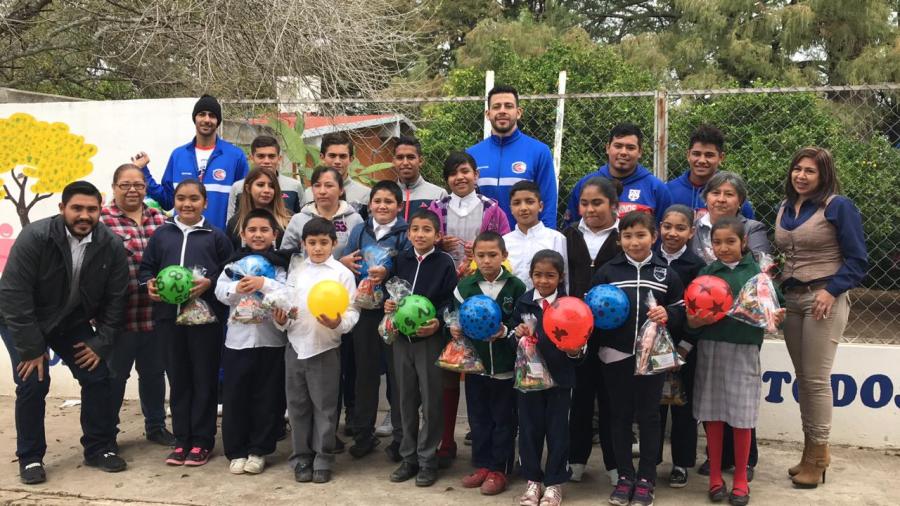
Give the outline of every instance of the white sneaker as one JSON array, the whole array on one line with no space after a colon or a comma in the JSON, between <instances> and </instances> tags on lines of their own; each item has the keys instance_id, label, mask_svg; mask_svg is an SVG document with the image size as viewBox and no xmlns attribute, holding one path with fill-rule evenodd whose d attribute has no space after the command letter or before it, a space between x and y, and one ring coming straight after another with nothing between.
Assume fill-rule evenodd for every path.
<instances>
[{"instance_id":1,"label":"white sneaker","mask_svg":"<svg viewBox=\"0 0 900 506\"><path fill-rule=\"evenodd\" d=\"M585 470L585 464L570 464L571 474L570 481L577 482L581 482L582 480L583 474Z\"/></svg>"},{"instance_id":2,"label":"white sneaker","mask_svg":"<svg viewBox=\"0 0 900 506\"><path fill-rule=\"evenodd\" d=\"M231 459L229 467L229 471L233 474L239 475L240 474L244 474L245 470L244 468L247 462L247 458L239 458L235 459Z\"/></svg>"},{"instance_id":3,"label":"white sneaker","mask_svg":"<svg viewBox=\"0 0 900 506\"><path fill-rule=\"evenodd\" d=\"M375 429L374 434L379 437L385 437L393 435L393 426L391 420L391 412L392 411L388 410L385 415L380 425Z\"/></svg>"},{"instance_id":4,"label":"white sneaker","mask_svg":"<svg viewBox=\"0 0 900 506\"><path fill-rule=\"evenodd\" d=\"M618 478L619 478L617 469L606 470L606 472L611 486L615 487L618 483Z\"/></svg>"},{"instance_id":5,"label":"white sneaker","mask_svg":"<svg viewBox=\"0 0 900 506\"><path fill-rule=\"evenodd\" d=\"M248 473L254 474L258 474L262 473L265 467L266 462L265 457L261 456L254 455L250 455L247 460L244 466L244 471Z\"/></svg>"}]
</instances>

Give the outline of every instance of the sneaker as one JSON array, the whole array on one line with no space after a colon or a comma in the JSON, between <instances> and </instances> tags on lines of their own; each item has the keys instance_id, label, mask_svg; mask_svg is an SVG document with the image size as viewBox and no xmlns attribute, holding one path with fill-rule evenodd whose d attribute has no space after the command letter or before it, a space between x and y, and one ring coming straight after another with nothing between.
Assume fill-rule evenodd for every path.
<instances>
[{"instance_id":1,"label":"sneaker","mask_svg":"<svg viewBox=\"0 0 900 506\"><path fill-rule=\"evenodd\" d=\"M187 455L184 449L179 447L174 449L167 457L165 461L166 464L169 465L179 466L184 465Z\"/></svg>"},{"instance_id":2,"label":"sneaker","mask_svg":"<svg viewBox=\"0 0 900 506\"><path fill-rule=\"evenodd\" d=\"M678 466L674 466L670 474L669 479L669 486L673 488L682 488L686 486L688 481L688 474L686 469Z\"/></svg>"},{"instance_id":3,"label":"sneaker","mask_svg":"<svg viewBox=\"0 0 900 506\"><path fill-rule=\"evenodd\" d=\"M380 425L375 428L374 434L378 437L387 437L392 435L394 430L391 419L391 412L392 411L388 410L385 415Z\"/></svg>"},{"instance_id":4,"label":"sneaker","mask_svg":"<svg viewBox=\"0 0 900 506\"><path fill-rule=\"evenodd\" d=\"M244 471L251 474L258 474L262 473L264 469L266 464L266 460L264 456L254 455L250 454L244 466Z\"/></svg>"},{"instance_id":5,"label":"sneaker","mask_svg":"<svg viewBox=\"0 0 900 506\"><path fill-rule=\"evenodd\" d=\"M551 485L553 486L548 486L544 492L539 504L539 506L559 506L562 501L562 485Z\"/></svg>"},{"instance_id":6,"label":"sneaker","mask_svg":"<svg viewBox=\"0 0 900 506\"><path fill-rule=\"evenodd\" d=\"M462 479L462 486L465 488L477 488L481 486L487 478L490 473L490 470L486 468L477 468L474 472L467 476Z\"/></svg>"},{"instance_id":7,"label":"sneaker","mask_svg":"<svg viewBox=\"0 0 900 506\"><path fill-rule=\"evenodd\" d=\"M245 470L244 467L247 462L247 458L237 458L231 460L229 464L229 473L237 475L244 474Z\"/></svg>"},{"instance_id":8,"label":"sneaker","mask_svg":"<svg viewBox=\"0 0 900 506\"><path fill-rule=\"evenodd\" d=\"M609 503L616 506L628 506L631 500L632 494L634 490L634 482L623 476L618 478L616 485L608 500Z\"/></svg>"},{"instance_id":9,"label":"sneaker","mask_svg":"<svg viewBox=\"0 0 900 506\"><path fill-rule=\"evenodd\" d=\"M464 438L464 445L467 446L471 446L472 444L472 432L470 431L468 432L467 432Z\"/></svg>"},{"instance_id":10,"label":"sneaker","mask_svg":"<svg viewBox=\"0 0 900 506\"><path fill-rule=\"evenodd\" d=\"M524 494L520 497L519 504L521 506L538 506L543 492L541 482L528 481Z\"/></svg>"},{"instance_id":11,"label":"sneaker","mask_svg":"<svg viewBox=\"0 0 900 506\"><path fill-rule=\"evenodd\" d=\"M380 444L380 440L373 436L371 436L364 440L356 441L349 449L349 454L353 457L359 459L369 454Z\"/></svg>"},{"instance_id":12,"label":"sneaker","mask_svg":"<svg viewBox=\"0 0 900 506\"><path fill-rule=\"evenodd\" d=\"M210 450L199 447L193 447L189 453L184 461L184 465L189 466L200 466L205 465L208 461L210 457Z\"/></svg>"},{"instance_id":13,"label":"sneaker","mask_svg":"<svg viewBox=\"0 0 900 506\"><path fill-rule=\"evenodd\" d=\"M159 445L169 447L174 447L176 443L176 440L173 434L164 427L153 429L146 433L146 439Z\"/></svg>"},{"instance_id":14,"label":"sneaker","mask_svg":"<svg viewBox=\"0 0 900 506\"><path fill-rule=\"evenodd\" d=\"M698 475L705 476L709 476L710 474L710 463L708 459L701 464L697 471Z\"/></svg>"},{"instance_id":15,"label":"sneaker","mask_svg":"<svg viewBox=\"0 0 900 506\"><path fill-rule=\"evenodd\" d=\"M606 471L606 472L610 485L614 487L617 485L618 481L618 470L616 469L611 469Z\"/></svg>"},{"instance_id":16,"label":"sneaker","mask_svg":"<svg viewBox=\"0 0 900 506\"><path fill-rule=\"evenodd\" d=\"M571 474L570 481L577 482L581 482L583 478L583 474L585 470L585 464L570 464Z\"/></svg>"},{"instance_id":17,"label":"sneaker","mask_svg":"<svg viewBox=\"0 0 900 506\"><path fill-rule=\"evenodd\" d=\"M385 449L385 451L390 461L398 463L402 461L402 457L399 451L400 443L393 440Z\"/></svg>"},{"instance_id":18,"label":"sneaker","mask_svg":"<svg viewBox=\"0 0 900 506\"><path fill-rule=\"evenodd\" d=\"M652 506L654 498L654 488L652 483L642 478L635 486L631 501L629 506Z\"/></svg>"},{"instance_id":19,"label":"sneaker","mask_svg":"<svg viewBox=\"0 0 900 506\"><path fill-rule=\"evenodd\" d=\"M480 486L480 491L482 495L490 496L499 494L503 492L507 489L508 482L505 474L501 472L490 472L487 477Z\"/></svg>"},{"instance_id":20,"label":"sneaker","mask_svg":"<svg viewBox=\"0 0 900 506\"><path fill-rule=\"evenodd\" d=\"M313 474L312 463L298 463L295 467L294 471L295 481L302 483L312 482L313 478Z\"/></svg>"},{"instance_id":21,"label":"sneaker","mask_svg":"<svg viewBox=\"0 0 900 506\"><path fill-rule=\"evenodd\" d=\"M46 473L42 462L33 462L20 467L20 481L24 484L30 485L42 483L46 481Z\"/></svg>"},{"instance_id":22,"label":"sneaker","mask_svg":"<svg viewBox=\"0 0 900 506\"><path fill-rule=\"evenodd\" d=\"M92 457L84 459L84 464L90 467L95 467L105 472L113 473L120 472L126 469L127 465L125 461L114 452L110 451Z\"/></svg>"}]
</instances>

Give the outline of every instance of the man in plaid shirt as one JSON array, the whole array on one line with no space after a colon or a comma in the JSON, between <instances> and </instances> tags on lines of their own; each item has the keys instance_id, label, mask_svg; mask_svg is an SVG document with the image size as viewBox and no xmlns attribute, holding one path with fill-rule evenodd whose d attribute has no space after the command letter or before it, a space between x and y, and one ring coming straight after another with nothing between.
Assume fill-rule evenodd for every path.
<instances>
[{"instance_id":1,"label":"man in plaid shirt","mask_svg":"<svg viewBox=\"0 0 900 506\"><path fill-rule=\"evenodd\" d=\"M126 384L133 366L137 369L138 374L140 403L145 422L145 433L148 440L164 446L174 446L175 438L165 427L165 370L164 353L161 341L155 336L152 319L152 303L145 287L140 286L137 275L145 247L156 229L164 224L166 217L161 211L143 204L147 188L142 170L134 164L123 164L114 171L112 188L114 200L101 210L101 222L123 240L124 247L128 253L129 281L127 290L126 321L124 333L116 339L110 359L110 366L113 372L112 385L113 404L117 415L123 402Z\"/></svg>"}]
</instances>

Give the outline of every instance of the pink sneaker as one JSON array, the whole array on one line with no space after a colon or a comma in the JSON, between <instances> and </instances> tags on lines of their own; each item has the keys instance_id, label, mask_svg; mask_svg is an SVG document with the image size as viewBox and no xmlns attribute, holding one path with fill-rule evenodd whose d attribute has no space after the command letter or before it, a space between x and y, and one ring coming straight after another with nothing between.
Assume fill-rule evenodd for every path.
<instances>
[{"instance_id":1,"label":"pink sneaker","mask_svg":"<svg viewBox=\"0 0 900 506\"><path fill-rule=\"evenodd\" d=\"M184 465L189 466L201 466L207 463L210 457L210 450L198 447L193 447L190 452L187 456L184 462Z\"/></svg>"}]
</instances>

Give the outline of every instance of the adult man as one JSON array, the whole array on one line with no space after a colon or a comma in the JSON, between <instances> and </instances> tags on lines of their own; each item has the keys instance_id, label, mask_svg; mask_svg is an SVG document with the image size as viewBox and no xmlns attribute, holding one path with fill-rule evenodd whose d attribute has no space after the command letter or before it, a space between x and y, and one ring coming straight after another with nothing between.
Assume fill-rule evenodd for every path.
<instances>
[{"instance_id":1,"label":"adult man","mask_svg":"<svg viewBox=\"0 0 900 506\"><path fill-rule=\"evenodd\" d=\"M421 154L421 144L415 137L407 136L402 136L397 139L394 150L393 169L399 176L398 183L403 193L403 206L400 214L405 221L419 208L426 207L433 201L447 196L446 190L423 179L420 172L424 159Z\"/></svg>"},{"instance_id":2,"label":"adult man","mask_svg":"<svg viewBox=\"0 0 900 506\"><path fill-rule=\"evenodd\" d=\"M259 135L251 143L251 151L250 162L254 168L267 168L278 174L278 182L286 208L292 213L297 213L305 202L303 187L299 180L289 177L283 176L279 171L283 157L281 153L278 141L273 137L265 135ZM231 188L228 204L228 220L237 212L244 183L243 179L234 183Z\"/></svg>"},{"instance_id":3,"label":"adult man","mask_svg":"<svg viewBox=\"0 0 900 506\"><path fill-rule=\"evenodd\" d=\"M59 215L37 221L24 227L11 250L0 284L0 334L9 353L16 385L15 413L20 479L25 484L42 483L46 478L42 460L46 452L46 441L44 428L45 398L49 390L48 346L63 360L81 386L81 421L84 464L109 472L123 471L127 464L115 452L115 419L112 412L110 378L106 361L123 321L128 271L126 255L121 239L98 222L101 208L101 194L91 183L76 181L66 186L62 193Z\"/></svg>"},{"instance_id":4,"label":"adult man","mask_svg":"<svg viewBox=\"0 0 900 506\"><path fill-rule=\"evenodd\" d=\"M345 132L333 132L323 136L321 141L319 157L321 164L336 169L341 175L344 180L344 200L365 218L367 216L370 188L352 179L349 173L349 167L353 161L354 155L354 147L350 136ZM304 202L310 202L314 200L311 188L307 188L304 193Z\"/></svg>"},{"instance_id":5,"label":"adult man","mask_svg":"<svg viewBox=\"0 0 900 506\"><path fill-rule=\"evenodd\" d=\"M148 187L147 193L166 210L172 209L174 202L174 187L183 179L196 179L202 182L208 192L207 207L203 214L210 224L224 230L227 222L229 196L233 183L244 178L249 170L246 157L241 149L216 136L216 132L222 121L221 107L216 98L209 95L203 95L194 106L192 117L197 135L192 141L173 150L160 183L154 180L147 166L136 163L143 168Z\"/></svg>"},{"instance_id":6,"label":"adult man","mask_svg":"<svg viewBox=\"0 0 900 506\"><path fill-rule=\"evenodd\" d=\"M585 176L578 181L571 193L566 214L567 223L576 223L581 217L579 213L579 200L582 186L590 178L599 176L611 179L617 179L624 185L619 200L619 215L623 216L632 211L641 211L656 215L657 221L662 219L664 213L671 203L671 196L665 184L639 163L642 152L643 135L639 127L631 123L620 123L611 130L606 148L608 162L596 171Z\"/></svg>"},{"instance_id":7,"label":"adult man","mask_svg":"<svg viewBox=\"0 0 900 506\"><path fill-rule=\"evenodd\" d=\"M507 216L510 226L514 228L516 223L510 208L509 190L517 181L530 180L538 184L545 205L539 217L545 226L552 229L556 229L558 190L552 155L547 145L521 132L517 125L523 111L518 104L518 93L514 87L497 85L488 94L488 108L485 114L491 125L491 136L466 150L477 161L479 174L478 185L481 193L498 201Z\"/></svg>"},{"instance_id":8,"label":"adult man","mask_svg":"<svg viewBox=\"0 0 900 506\"><path fill-rule=\"evenodd\" d=\"M166 217L160 210L145 206L146 186L141 168L133 164L123 164L116 169L113 175L112 189L114 200L101 209L100 221L120 238L128 253L128 281L124 332L117 337L110 356L112 409L118 426L118 416L123 400L127 381L134 365L138 374L140 404L144 417L145 435L148 440L164 446L174 445L176 441L165 425L165 357L162 342L154 332L152 317L152 303L146 291L140 288L137 274L145 247L156 229L164 224Z\"/></svg>"},{"instance_id":9,"label":"adult man","mask_svg":"<svg viewBox=\"0 0 900 506\"><path fill-rule=\"evenodd\" d=\"M696 214L695 219L699 218L706 213L706 202L702 195L707 183L718 170L720 165L725 160L724 143L724 136L718 128L710 125L701 125L691 135L688 146L687 155L689 170L666 184L672 197L672 203L685 205L695 210ZM749 219L754 219L754 211L749 201L745 201L741 208L741 214Z\"/></svg>"}]
</instances>

